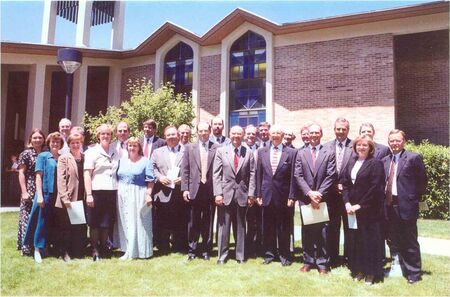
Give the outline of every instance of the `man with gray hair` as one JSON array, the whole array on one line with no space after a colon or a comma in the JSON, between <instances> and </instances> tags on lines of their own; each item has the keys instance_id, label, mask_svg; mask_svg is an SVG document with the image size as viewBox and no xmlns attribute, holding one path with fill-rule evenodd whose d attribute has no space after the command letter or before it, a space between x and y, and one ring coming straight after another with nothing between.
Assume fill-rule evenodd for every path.
<instances>
[{"instance_id":1,"label":"man with gray hair","mask_svg":"<svg viewBox=\"0 0 450 297\"><path fill-rule=\"evenodd\" d=\"M284 132L283 144L288 147L294 149L296 149L295 148L292 142L294 141L296 137L292 129L285 129Z\"/></svg>"},{"instance_id":2,"label":"man with gray hair","mask_svg":"<svg viewBox=\"0 0 450 297\"><path fill-rule=\"evenodd\" d=\"M216 155L214 160L213 185L215 200L218 214L217 218L218 222L218 259L217 264L222 265L228 260L230 233L231 223L235 227L235 233L236 259L239 264L243 264L245 260L245 234L247 205L252 205L254 200L255 186L255 163L253 153L246 146L242 145L244 130L239 126L233 126L230 131L231 144L217 149Z\"/></svg>"},{"instance_id":3,"label":"man with gray hair","mask_svg":"<svg viewBox=\"0 0 450 297\"><path fill-rule=\"evenodd\" d=\"M66 153L70 152L67 142L68 137L69 137L72 126L72 124L70 120L66 118L62 118L59 122L58 127L59 125L59 131L63 137L64 142L63 146L60 150L59 152L61 155Z\"/></svg>"}]
</instances>

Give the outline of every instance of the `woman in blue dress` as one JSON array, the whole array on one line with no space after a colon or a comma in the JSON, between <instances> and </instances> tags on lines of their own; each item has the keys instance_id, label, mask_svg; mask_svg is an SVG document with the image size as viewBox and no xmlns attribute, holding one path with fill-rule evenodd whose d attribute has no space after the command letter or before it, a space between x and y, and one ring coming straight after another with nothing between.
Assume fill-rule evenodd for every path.
<instances>
[{"instance_id":1,"label":"woman in blue dress","mask_svg":"<svg viewBox=\"0 0 450 297\"><path fill-rule=\"evenodd\" d=\"M36 176L36 192L34 197L33 204L23 243L25 245L34 245L34 258L37 263L42 263L42 258L41 253L45 247L49 231L48 224L51 219L52 211L57 193L56 186L56 175L57 163L59 155L59 151L62 147L64 143L63 138L59 132L55 132L48 135L46 142L47 147L49 147L49 151L42 152L37 157L35 168Z\"/></svg>"},{"instance_id":2,"label":"woman in blue dress","mask_svg":"<svg viewBox=\"0 0 450 297\"><path fill-rule=\"evenodd\" d=\"M151 195L154 183L154 175L151 161L147 158L143 157L141 144L138 138L133 137L128 140L127 144L128 156L121 159L119 164L118 177L119 182L118 186L117 223L118 238L114 237L119 241L120 250L126 253L119 259L124 260L136 258L148 258L153 255L152 222L151 204L152 200Z\"/></svg>"}]
</instances>

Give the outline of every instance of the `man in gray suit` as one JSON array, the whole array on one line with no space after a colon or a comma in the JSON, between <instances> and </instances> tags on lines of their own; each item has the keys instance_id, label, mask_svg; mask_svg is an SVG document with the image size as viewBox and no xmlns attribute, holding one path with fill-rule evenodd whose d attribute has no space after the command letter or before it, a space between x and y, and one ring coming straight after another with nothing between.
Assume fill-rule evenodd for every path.
<instances>
[{"instance_id":1,"label":"man in gray suit","mask_svg":"<svg viewBox=\"0 0 450 297\"><path fill-rule=\"evenodd\" d=\"M224 127L224 122L222 118L220 117L213 117L215 118L211 119L211 124L212 134L210 137L210 141L214 143L216 143L220 145L226 145L230 144L230 139L222 135Z\"/></svg>"},{"instance_id":2,"label":"man in gray suit","mask_svg":"<svg viewBox=\"0 0 450 297\"><path fill-rule=\"evenodd\" d=\"M335 151L336 159L336 166L338 177L330 192L330 198L328 203L328 207L330 220L328 228L328 236L327 238L328 252L330 259L330 265L333 267L338 266L342 264L339 258L340 237L341 221L343 226L344 234L344 262L347 255L348 222L347 215L342 196L342 185L340 182L341 177L353 152L352 147L353 143L348 137L350 125L347 119L340 117L336 119L334 126L334 131L336 138L325 144L331 151Z\"/></svg>"},{"instance_id":3,"label":"man in gray suit","mask_svg":"<svg viewBox=\"0 0 450 297\"><path fill-rule=\"evenodd\" d=\"M213 221L215 208L213 192L213 184L212 177L214 156L219 145L209 141L211 129L209 124L205 122L200 122L197 126L198 142L185 145L181 169L181 189L183 193L183 197L187 204L188 212L188 260L194 260L197 253L201 252L204 260L209 260L212 248L213 234ZM201 234L203 244L199 245L199 238Z\"/></svg>"},{"instance_id":4,"label":"man in gray suit","mask_svg":"<svg viewBox=\"0 0 450 297\"><path fill-rule=\"evenodd\" d=\"M154 150L151 158L156 179L156 184L154 190L154 203L156 215L156 225L154 228L158 229L158 246L162 254L168 254L170 245L169 240L171 234L173 239L173 248L177 251L181 251L185 250L186 242L183 238L186 231L185 219L179 221L179 218L184 218L183 206L184 202L182 196L180 187L181 181L179 175L182 158L182 153L180 150L178 130L175 126L169 126L165 128L164 133L167 145Z\"/></svg>"},{"instance_id":5,"label":"man in gray suit","mask_svg":"<svg viewBox=\"0 0 450 297\"><path fill-rule=\"evenodd\" d=\"M158 148L166 145L166 140L162 139L155 135L155 133L157 129L157 123L153 119L149 119L143 122L144 136L140 138L141 143L144 156L150 159L151 156L154 150Z\"/></svg>"},{"instance_id":6,"label":"man in gray suit","mask_svg":"<svg viewBox=\"0 0 450 297\"><path fill-rule=\"evenodd\" d=\"M236 259L239 264L244 263L245 257L245 230L247 205L251 205L254 203L255 183L255 163L253 153L246 146L242 145L242 141L244 134L243 129L239 126L233 126L230 131L231 145L221 147L217 149L214 164L213 182L215 202L218 207L218 259L217 264L224 264L227 260L229 249L230 231L231 223L236 227L235 239L236 247Z\"/></svg>"},{"instance_id":7,"label":"man in gray suit","mask_svg":"<svg viewBox=\"0 0 450 297\"><path fill-rule=\"evenodd\" d=\"M294 178L299 189L298 196L300 206L311 204L314 209L320 209L319 203L328 201L330 191L337 177L336 171L335 152L320 144L322 133L322 128L317 124L309 125L310 143L308 147L298 151L295 167ZM309 272L313 266L317 267L321 275L327 274L329 270L329 258L326 247L327 243L327 234L328 222L306 225L302 225L302 239L304 263L300 270L302 272Z\"/></svg>"}]
</instances>

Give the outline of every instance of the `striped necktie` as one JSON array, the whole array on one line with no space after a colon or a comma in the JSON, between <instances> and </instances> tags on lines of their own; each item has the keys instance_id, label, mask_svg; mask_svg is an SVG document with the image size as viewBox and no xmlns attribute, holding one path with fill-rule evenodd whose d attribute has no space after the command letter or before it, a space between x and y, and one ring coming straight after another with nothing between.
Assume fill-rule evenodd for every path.
<instances>
[{"instance_id":1,"label":"striped necktie","mask_svg":"<svg viewBox=\"0 0 450 297\"><path fill-rule=\"evenodd\" d=\"M278 147L274 146L273 148L271 162L271 166L273 175L274 175L278 166L279 160L279 152Z\"/></svg>"}]
</instances>

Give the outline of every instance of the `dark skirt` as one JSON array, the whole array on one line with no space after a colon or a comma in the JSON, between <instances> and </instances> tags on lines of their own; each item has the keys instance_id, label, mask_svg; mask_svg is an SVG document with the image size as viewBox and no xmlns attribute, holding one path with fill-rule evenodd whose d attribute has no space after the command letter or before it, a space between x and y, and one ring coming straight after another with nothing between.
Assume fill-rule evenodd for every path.
<instances>
[{"instance_id":1,"label":"dark skirt","mask_svg":"<svg viewBox=\"0 0 450 297\"><path fill-rule=\"evenodd\" d=\"M117 190L93 190L92 192L94 203L94 207L87 207L87 218L88 224L90 228L99 228L108 229L114 226L116 212Z\"/></svg>"},{"instance_id":2,"label":"dark skirt","mask_svg":"<svg viewBox=\"0 0 450 297\"><path fill-rule=\"evenodd\" d=\"M381 227L380 222L365 224L358 224L358 229L350 229L348 241L349 245L349 267L353 275L354 275L360 272L366 275L373 275L379 279L383 277L383 264L382 257L383 251L381 241L382 243Z\"/></svg>"},{"instance_id":3,"label":"dark skirt","mask_svg":"<svg viewBox=\"0 0 450 297\"><path fill-rule=\"evenodd\" d=\"M58 243L59 251L60 255L64 255L65 252L68 252L71 257L76 258L81 258L86 255L87 241L87 228L86 224L72 225L69 218L66 208L56 208L55 206L55 210L59 229Z\"/></svg>"}]
</instances>

